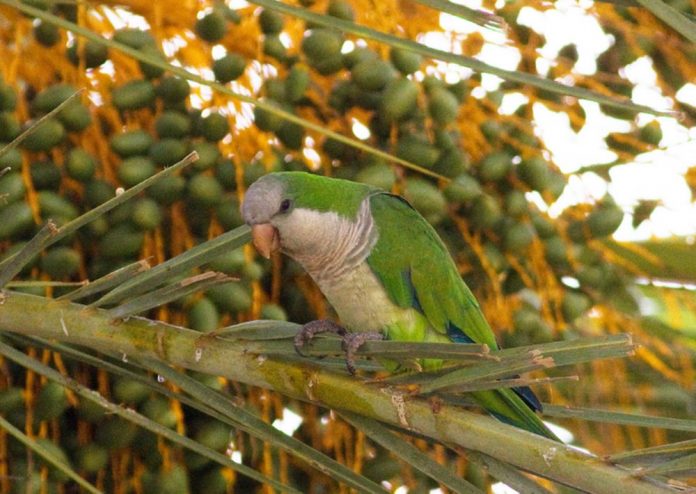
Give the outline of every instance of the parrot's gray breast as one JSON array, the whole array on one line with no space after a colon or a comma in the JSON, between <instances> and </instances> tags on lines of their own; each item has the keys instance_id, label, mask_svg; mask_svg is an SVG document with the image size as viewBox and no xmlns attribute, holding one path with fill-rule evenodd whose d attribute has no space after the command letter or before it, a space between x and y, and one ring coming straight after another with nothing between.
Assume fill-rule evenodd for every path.
<instances>
[{"instance_id":1,"label":"parrot's gray breast","mask_svg":"<svg viewBox=\"0 0 696 494\"><path fill-rule=\"evenodd\" d=\"M370 211L369 198L365 198L354 220L349 219L332 212L321 212L298 207L283 223L278 225L280 231L282 249L290 256L300 263L311 276L319 283L339 280L347 273L365 261L377 241L378 233Z\"/></svg>"},{"instance_id":2,"label":"parrot's gray breast","mask_svg":"<svg viewBox=\"0 0 696 494\"><path fill-rule=\"evenodd\" d=\"M338 314L343 324L353 331L377 331L394 321L394 305L389 299L384 288L367 263L367 259L378 238L378 230L371 215L369 198L365 198L355 219L351 220L333 213L322 213L308 210L298 211L292 221L302 224L292 229L295 234L299 234L299 238L285 239L289 245L283 245L285 252L299 262L315 281ZM301 243L309 242L311 237L312 249L299 248Z\"/></svg>"}]
</instances>

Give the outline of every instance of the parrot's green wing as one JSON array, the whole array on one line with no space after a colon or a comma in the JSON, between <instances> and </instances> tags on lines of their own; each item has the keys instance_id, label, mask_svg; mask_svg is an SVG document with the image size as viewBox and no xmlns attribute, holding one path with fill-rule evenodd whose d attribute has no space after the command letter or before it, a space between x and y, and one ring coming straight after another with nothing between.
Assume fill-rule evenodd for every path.
<instances>
[{"instance_id":1,"label":"parrot's green wing","mask_svg":"<svg viewBox=\"0 0 696 494\"><path fill-rule=\"evenodd\" d=\"M378 230L378 240L367 260L368 264L383 284L392 301L402 308L414 307L424 314L433 328L455 341L487 344L492 349L498 349L494 335L483 315L475 297L463 281L447 249L431 225L403 199L394 195L382 193L371 196L371 212Z\"/></svg>"},{"instance_id":2,"label":"parrot's green wing","mask_svg":"<svg viewBox=\"0 0 696 494\"><path fill-rule=\"evenodd\" d=\"M414 308L426 317L430 326L454 342L470 342L487 344L492 350L498 348L494 335L472 293L463 281L447 249L431 225L402 198L386 193L378 193L370 196L372 216L378 231L378 239L366 262L383 285L390 299L401 308ZM471 393L478 403L501 420L544 436L556 439L532 410L541 408L540 404L529 388L501 389Z\"/></svg>"}]
</instances>

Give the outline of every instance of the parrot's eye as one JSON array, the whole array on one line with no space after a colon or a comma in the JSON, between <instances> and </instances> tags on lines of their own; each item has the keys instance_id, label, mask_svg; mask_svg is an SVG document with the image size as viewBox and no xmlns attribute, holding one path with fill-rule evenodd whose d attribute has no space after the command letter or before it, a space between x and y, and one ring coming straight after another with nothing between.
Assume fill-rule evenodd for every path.
<instances>
[{"instance_id":1,"label":"parrot's eye","mask_svg":"<svg viewBox=\"0 0 696 494\"><path fill-rule=\"evenodd\" d=\"M288 211L291 207L292 206L292 202L290 199L286 199L281 202L279 209L279 213L284 213Z\"/></svg>"}]
</instances>

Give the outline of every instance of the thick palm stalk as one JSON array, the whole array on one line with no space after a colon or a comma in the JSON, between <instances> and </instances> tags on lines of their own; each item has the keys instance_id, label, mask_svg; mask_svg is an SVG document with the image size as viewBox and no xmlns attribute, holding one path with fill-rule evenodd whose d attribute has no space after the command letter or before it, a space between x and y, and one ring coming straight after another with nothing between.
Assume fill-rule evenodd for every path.
<instances>
[{"instance_id":1,"label":"thick palm stalk","mask_svg":"<svg viewBox=\"0 0 696 494\"><path fill-rule=\"evenodd\" d=\"M631 472L608 464L600 459L460 408L444 406L435 413L427 401L409 398L395 390L364 383L357 379L317 369L308 373L308 368L276 361L259 354L254 342L218 339L189 330L140 318L114 322L108 318L106 311L86 308L82 305L53 301L40 297L6 291L0 310L0 330L53 339L88 347L93 350L122 353L132 359L143 357L157 357L171 364L225 377L249 384L271 389L295 398L316 403L330 408L352 412L419 433L433 439L477 451L537 474L584 491L641 494L668 492L672 490L633 476Z\"/></svg>"}]
</instances>

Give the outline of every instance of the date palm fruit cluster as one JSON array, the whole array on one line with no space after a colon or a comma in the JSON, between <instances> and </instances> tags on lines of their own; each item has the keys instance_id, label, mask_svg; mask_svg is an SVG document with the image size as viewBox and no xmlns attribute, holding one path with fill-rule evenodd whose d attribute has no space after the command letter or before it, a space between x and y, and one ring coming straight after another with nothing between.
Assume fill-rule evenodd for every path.
<instances>
[{"instance_id":1,"label":"date palm fruit cluster","mask_svg":"<svg viewBox=\"0 0 696 494\"><path fill-rule=\"evenodd\" d=\"M452 251L467 282L485 304L497 298L509 309L490 317L508 345L535 343L575 334L591 307L604 306L637 317L637 305L624 269L609 262L600 241L612 235L625 216L609 195L596 202L569 208L557 219L544 212L563 192L568 179L552 162L529 122L529 105L536 101L559 105L556 94L535 94L511 116L497 112L504 94L520 89L511 83L477 98L471 93L481 85L478 74L451 81L432 62L404 47L385 47L327 27L251 6L236 11L219 1L200 13L176 18L171 25L187 31L189 52L179 54L218 83L260 99L267 105L248 111L217 95L213 98L178 74L146 61L137 62L95 40L71 36L50 22L15 15L14 22L26 26L26 48L45 55L56 77L38 74L20 62L20 74L0 72L0 148L82 88L88 89L0 159L0 168L11 170L0 177L0 251L4 257L18 251L49 218L60 225L112 198L119 189L132 187L195 150L200 159L181 176L172 176L45 251L23 270L20 280L91 280L143 257L164 260L221 232L240 226L239 196L247 186L269 170L313 170L372 184L402 194L433 224ZM99 478L107 491L155 493L225 492L233 477L199 455L169 451L154 435L77 398L52 381L31 385L25 370L12 366L0 389L0 413L18 427L42 430L41 443L88 477ZM271 299L271 265L240 249L225 253L206 267L241 278L173 304L165 316L202 332L255 317L306 322L324 310L317 293L296 265L285 260L280 298ZM170 428L183 428L198 441L223 453L235 436L230 428L156 395L138 381L112 377L105 386L111 398ZM158 60L172 62L173 41L163 42L162 31L125 27L102 33L111 40ZM347 136L357 135L366 144L410 162L440 178L392 166L383 159L282 117L268 108L276 108ZM28 470L24 447L10 439L5 462L14 481L10 492L24 492L28 482L39 486L41 463ZM607 141L617 152L629 155L660 144L660 124L652 123ZM615 30L616 44L599 60L602 69L616 73L624 64L626 30ZM352 3L343 0L309 6L320 13L351 22L356 16ZM503 10L515 39L541 44L543 37L514 22L519 8L514 2ZM400 465L379 449L365 464L365 474L377 476ZM75 5L31 2L73 22L78 17ZM248 465L263 461L257 442L240 445ZM51 468L46 492L58 492L66 478ZM580 105L567 108L575 125L584 123ZM69 361L66 365L83 373L87 384L97 384L80 363ZM226 385L216 378L196 376L218 390ZM304 491L309 477L299 474L291 481ZM423 21L436 25L434 13L422 10ZM135 475L113 476L116 464ZM610 90L620 93L626 81L615 81ZM43 296L45 288L16 288ZM652 211L646 203L641 211L644 220ZM239 476L236 489L250 486ZM66 289L56 287L51 295L60 296ZM307 148L321 159L310 159Z\"/></svg>"}]
</instances>

